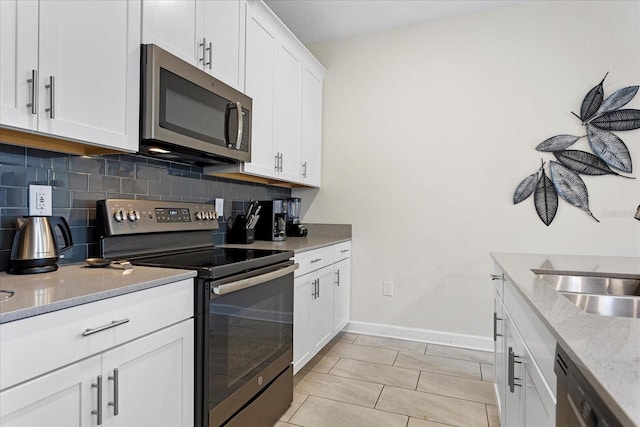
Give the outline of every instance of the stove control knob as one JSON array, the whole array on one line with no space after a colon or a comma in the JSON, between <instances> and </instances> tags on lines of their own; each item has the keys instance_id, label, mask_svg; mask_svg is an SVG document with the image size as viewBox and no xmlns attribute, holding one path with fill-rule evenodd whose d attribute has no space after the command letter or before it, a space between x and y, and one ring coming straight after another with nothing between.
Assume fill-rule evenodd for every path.
<instances>
[{"instance_id":1,"label":"stove control knob","mask_svg":"<svg viewBox=\"0 0 640 427\"><path fill-rule=\"evenodd\" d=\"M208 212L207 210L206 215L207 220L211 220L212 218L212 214L209 210Z\"/></svg>"},{"instance_id":2,"label":"stove control knob","mask_svg":"<svg viewBox=\"0 0 640 427\"><path fill-rule=\"evenodd\" d=\"M114 218L116 222L120 222L124 221L125 217L124 210L122 209L118 209L113 215Z\"/></svg>"},{"instance_id":3,"label":"stove control knob","mask_svg":"<svg viewBox=\"0 0 640 427\"><path fill-rule=\"evenodd\" d=\"M196 212L195 213L195 218L200 221L204 219L204 216L202 212L198 211Z\"/></svg>"},{"instance_id":4,"label":"stove control knob","mask_svg":"<svg viewBox=\"0 0 640 427\"><path fill-rule=\"evenodd\" d=\"M212 220L216 220L218 215L217 216L217 212L214 210L215 211L210 211L211 217Z\"/></svg>"},{"instance_id":5,"label":"stove control knob","mask_svg":"<svg viewBox=\"0 0 640 427\"><path fill-rule=\"evenodd\" d=\"M130 210L127 215L129 221L134 222L140 219L140 215L138 211L136 210Z\"/></svg>"}]
</instances>

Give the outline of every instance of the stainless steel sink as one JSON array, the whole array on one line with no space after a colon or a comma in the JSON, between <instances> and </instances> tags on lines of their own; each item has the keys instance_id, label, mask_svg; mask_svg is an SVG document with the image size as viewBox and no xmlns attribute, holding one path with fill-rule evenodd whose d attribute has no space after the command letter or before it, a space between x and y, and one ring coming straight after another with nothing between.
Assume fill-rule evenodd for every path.
<instances>
[{"instance_id":1,"label":"stainless steel sink","mask_svg":"<svg viewBox=\"0 0 640 427\"><path fill-rule=\"evenodd\" d=\"M623 296L640 296L640 279L636 278L610 277L604 277L556 274L541 274L538 276L559 292L564 292L584 294Z\"/></svg>"},{"instance_id":2,"label":"stainless steel sink","mask_svg":"<svg viewBox=\"0 0 640 427\"><path fill-rule=\"evenodd\" d=\"M562 295L579 308L587 313L609 316L640 318L640 298L631 296L623 297L619 296L586 294L561 292Z\"/></svg>"}]
</instances>

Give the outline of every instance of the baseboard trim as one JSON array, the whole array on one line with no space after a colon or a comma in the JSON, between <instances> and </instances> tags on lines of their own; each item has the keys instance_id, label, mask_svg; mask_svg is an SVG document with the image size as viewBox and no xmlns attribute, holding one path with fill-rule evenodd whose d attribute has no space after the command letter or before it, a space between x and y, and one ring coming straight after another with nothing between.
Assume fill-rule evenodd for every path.
<instances>
[{"instance_id":1,"label":"baseboard trim","mask_svg":"<svg viewBox=\"0 0 640 427\"><path fill-rule=\"evenodd\" d=\"M383 324L356 321L352 321L342 330L346 332L409 340L437 344L453 346L477 350L488 351L493 351L493 342L490 338L486 337L445 332Z\"/></svg>"}]
</instances>

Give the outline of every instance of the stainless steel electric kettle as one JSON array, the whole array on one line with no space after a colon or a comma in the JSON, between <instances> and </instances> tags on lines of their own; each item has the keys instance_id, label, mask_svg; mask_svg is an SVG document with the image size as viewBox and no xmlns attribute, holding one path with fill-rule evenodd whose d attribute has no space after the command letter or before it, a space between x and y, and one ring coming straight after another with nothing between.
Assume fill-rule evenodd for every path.
<instances>
[{"instance_id":1,"label":"stainless steel electric kettle","mask_svg":"<svg viewBox=\"0 0 640 427\"><path fill-rule=\"evenodd\" d=\"M34 216L25 218L17 218L17 230L13 242L10 258L10 267L7 273L16 274L28 274L48 272L57 270L57 263L59 256L59 251L65 251L71 248L73 244L70 229L66 220L62 217L46 217ZM66 245L59 250L54 231L54 226L59 228Z\"/></svg>"}]
</instances>

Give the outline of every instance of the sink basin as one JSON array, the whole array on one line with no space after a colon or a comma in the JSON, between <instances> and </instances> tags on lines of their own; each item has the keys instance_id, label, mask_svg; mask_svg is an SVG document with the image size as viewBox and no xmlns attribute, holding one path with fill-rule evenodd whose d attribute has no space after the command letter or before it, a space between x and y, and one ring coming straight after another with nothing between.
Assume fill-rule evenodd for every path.
<instances>
[{"instance_id":1,"label":"sink basin","mask_svg":"<svg viewBox=\"0 0 640 427\"><path fill-rule=\"evenodd\" d=\"M622 296L640 296L640 278L602 277L558 274L541 274L538 276L559 292L586 294Z\"/></svg>"},{"instance_id":2,"label":"sink basin","mask_svg":"<svg viewBox=\"0 0 640 427\"><path fill-rule=\"evenodd\" d=\"M607 316L640 318L640 298L636 297L626 297L607 295L600 295L573 293L561 292L561 294L580 309L588 313Z\"/></svg>"}]
</instances>

